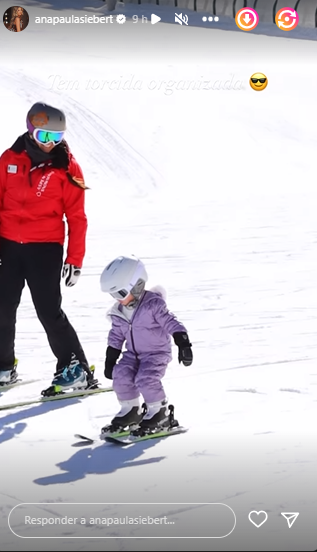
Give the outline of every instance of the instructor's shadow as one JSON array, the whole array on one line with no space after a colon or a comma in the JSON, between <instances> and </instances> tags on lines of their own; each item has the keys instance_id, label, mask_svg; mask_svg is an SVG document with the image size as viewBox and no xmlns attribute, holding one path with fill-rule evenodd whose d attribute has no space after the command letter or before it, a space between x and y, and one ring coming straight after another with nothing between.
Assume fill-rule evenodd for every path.
<instances>
[{"instance_id":1,"label":"instructor's shadow","mask_svg":"<svg viewBox=\"0 0 317 552\"><path fill-rule=\"evenodd\" d=\"M0 418L0 444L4 443L9 440L14 438L22 433L28 426L26 422L20 423L22 420L26 420L34 417L41 416L54 410L60 410L63 408L72 406L67 400L58 400L56 401L41 403L37 404L26 409L10 411L5 415ZM82 398L72 398L72 405L79 404Z\"/></svg>"}]
</instances>

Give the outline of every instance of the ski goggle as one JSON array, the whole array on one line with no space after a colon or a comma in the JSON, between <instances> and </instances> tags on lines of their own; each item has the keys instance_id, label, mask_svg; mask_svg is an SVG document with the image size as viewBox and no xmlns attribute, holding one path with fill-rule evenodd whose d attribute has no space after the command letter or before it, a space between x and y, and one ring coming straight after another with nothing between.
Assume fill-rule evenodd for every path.
<instances>
[{"instance_id":1,"label":"ski goggle","mask_svg":"<svg viewBox=\"0 0 317 552\"><path fill-rule=\"evenodd\" d=\"M122 300L126 298L129 294L131 292L125 289L122 289L115 292L110 292L110 294L114 299L118 300Z\"/></svg>"},{"instance_id":2,"label":"ski goggle","mask_svg":"<svg viewBox=\"0 0 317 552\"><path fill-rule=\"evenodd\" d=\"M251 80L253 84L255 84L259 82L262 84L264 84L265 83L267 79L266 78L262 78L256 79L258 78L252 78Z\"/></svg>"},{"instance_id":3,"label":"ski goggle","mask_svg":"<svg viewBox=\"0 0 317 552\"><path fill-rule=\"evenodd\" d=\"M39 128L35 128L33 132L33 136L34 140L40 144L44 144L45 145L50 143L54 143L56 145L62 142L65 132L63 131L56 131L44 130Z\"/></svg>"}]
</instances>

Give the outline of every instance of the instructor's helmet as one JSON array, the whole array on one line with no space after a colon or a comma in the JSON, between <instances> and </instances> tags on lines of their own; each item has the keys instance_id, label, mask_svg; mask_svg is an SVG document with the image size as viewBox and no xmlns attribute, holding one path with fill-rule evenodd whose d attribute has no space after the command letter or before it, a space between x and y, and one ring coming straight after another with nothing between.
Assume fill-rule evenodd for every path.
<instances>
[{"instance_id":1,"label":"instructor's helmet","mask_svg":"<svg viewBox=\"0 0 317 552\"><path fill-rule=\"evenodd\" d=\"M58 132L63 133L66 129L66 118L64 113L60 110L44 103L35 103L30 109L27 115L26 121L28 132L33 136L34 129L39 129Z\"/></svg>"},{"instance_id":2,"label":"instructor's helmet","mask_svg":"<svg viewBox=\"0 0 317 552\"><path fill-rule=\"evenodd\" d=\"M131 293L135 299L138 299L143 291L148 278L148 276L143 262L134 256L120 256L110 263L104 270L100 278L100 283L102 291L110 294L115 300L123 300Z\"/></svg>"}]
</instances>

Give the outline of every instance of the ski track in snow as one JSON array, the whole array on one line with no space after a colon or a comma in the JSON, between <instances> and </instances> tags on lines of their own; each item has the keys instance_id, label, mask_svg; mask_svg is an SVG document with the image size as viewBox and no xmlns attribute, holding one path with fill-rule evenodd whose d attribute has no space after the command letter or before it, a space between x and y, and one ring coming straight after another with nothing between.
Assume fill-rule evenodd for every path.
<instances>
[{"instance_id":1,"label":"ski track in snow","mask_svg":"<svg viewBox=\"0 0 317 552\"><path fill-rule=\"evenodd\" d=\"M175 148L175 164L167 186L160 188L161 174L138 151L138 135L131 145L115 130L115 116L103 120L92 103L60 94L57 99L70 117L70 139L95 186L93 195L87 195L89 226L86 262L81 280L73 290L64 289L64 309L75 325L90 359L96 363L100 380L105 383L102 374L108 324L104 315L112 302L99 292L99 276L106 262L121 253L137 251L149 268L151 284L160 283L168 289L168 305L188 327L194 350L194 364L190 369L177 365L177 350L164 381L171 402L175 403L175 415L182 425L190 428L188 434L140 443L123 449L99 442L83 447L77 445L74 433L97 437L101 428L119 409L114 393L0 412L0 442L3 471L0 496L1 550L26 550L29 541L36 550L93 550L160 550L172 542L121 538L118 528L111 529L112 540L94 539L90 528L89 538L76 541L74 527L64 528L59 541L15 539L8 528L8 513L21 502L38 503L38 515L59 515L58 503L101 503L100 515L114 515L120 502L182 503L174 508L167 504L163 514L171 513L180 522L198 509L188 503L221 502L235 510L239 522L232 536L216 541L218 550L276 549L276 535L281 536L280 550L303 550L303 542L311 544L311 520L316 508L316 439L315 420L317 347L316 340L316 194L309 188L268 190L263 188L263 194L216 196L207 176L202 154L210 154L210 146L200 143L201 151L193 152L181 129L175 141L175 128L171 122L170 146ZM50 381L54 368L54 361L26 290L19 310L17 330L17 354L21 376L28 378L35 368L41 370L43 382ZM233 132L239 132L241 120L246 121L245 141L255 157L260 147L267 148L269 181L275 169L269 162L271 151L271 130L289 145L289 126L283 126L272 97L272 125L264 118L256 123L269 137L268 141L254 131L251 107L244 120L243 111L227 114ZM25 106L37 100L43 82L30 75L0 68L1 86L7 100L11 90L16 111L10 112L10 128L19 122ZM262 546L246 517L252 509L267 511L270 519ZM311 155L314 159L314 144L296 142L297 155L294 173L298 183ZM36 383L4 393L1 402L36 397L43 386ZM194 103L197 116L195 143L205 128L206 101ZM224 185L235 178L234 163L221 164L226 155L219 146L220 178L225 169ZM281 511L300 511L295 533L286 531ZM181 541L184 550L197 550L197 541ZM57 94L44 88L44 96L54 104ZM204 540L201 549L210 550L215 541ZM306 121L297 121L305 136ZM138 529L132 528L129 536L139 537ZM212 122L219 131L217 112ZM251 158L252 179L257 174ZM186 193L194 183L195 195ZM123 209L120 217L116 212L118 205Z\"/></svg>"}]
</instances>

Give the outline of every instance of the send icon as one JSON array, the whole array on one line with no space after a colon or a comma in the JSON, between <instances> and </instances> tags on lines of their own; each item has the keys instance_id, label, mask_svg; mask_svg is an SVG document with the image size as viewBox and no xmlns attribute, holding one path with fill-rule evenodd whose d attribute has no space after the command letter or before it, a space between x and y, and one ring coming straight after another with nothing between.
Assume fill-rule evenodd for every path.
<instances>
[{"instance_id":1,"label":"send icon","mask_svg":"<svg viewBox=\"0 0 317 552\"><path fill-rule=\"evenodd\" d=\"M288 526L290 529L294 523L299 515L299 513L284 513L286 512L280 514L287 520Z\"/></svg>"}]
</instances>

